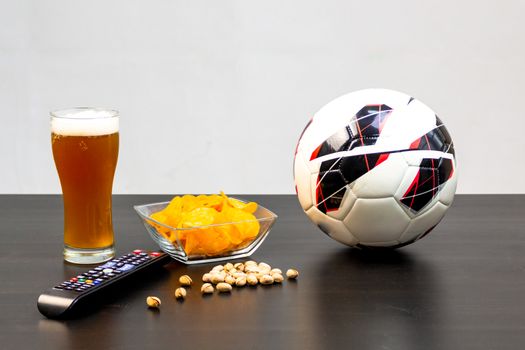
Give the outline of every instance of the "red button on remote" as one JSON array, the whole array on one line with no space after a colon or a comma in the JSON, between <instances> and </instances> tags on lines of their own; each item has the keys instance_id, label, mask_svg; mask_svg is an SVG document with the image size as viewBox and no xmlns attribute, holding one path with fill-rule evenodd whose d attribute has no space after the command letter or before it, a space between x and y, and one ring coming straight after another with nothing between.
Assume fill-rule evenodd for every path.
<instances>
[{"instance_id":1,"label":"red button on remote","mask_svg":"<svg viewBox=\"0 0 525 350\"><path fill-rule=\"evenodd\" d=\"M76 282L79 280L76 278L72 278L71 277L70 282Z\"/></svg>"},{"instance_id":2,"label":"red button on remote","mask_svg":"<svg viewBox=\"0 0 525 350\"><path fill-rule=\"evenodd\" d=\"M134 254L138 254L142 253L142 250L138 249L137 249L133 251Z\"/></svg>"},{"instance_id":3,"label":"red button on remote","mask_svg":"<svg viewBox=\"0 0 525 350\"><path fill-rule=\"evenodd\" d=\"M153 252L149 254L152 256L157 257L161 255L161 253L157 252Z\"/></svg>"}]
</instances>

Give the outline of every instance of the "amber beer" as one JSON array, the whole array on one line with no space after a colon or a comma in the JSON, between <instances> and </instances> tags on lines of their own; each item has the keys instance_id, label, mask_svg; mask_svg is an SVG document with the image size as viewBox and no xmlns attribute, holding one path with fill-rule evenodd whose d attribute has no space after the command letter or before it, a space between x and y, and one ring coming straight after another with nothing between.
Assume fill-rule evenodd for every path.
<instances>
[{"instance_id":1,"label":"amber beer","mask_svg":"<svg viewBox=\"0 0 525 350\"><path fill-rule=\"evenodd\" d=\"M51 124L53 157L59 176L63 194L64 214L64 256L65 260L76 263L98 263L114 257L114 235L112 221L112 184L118 156L119 138L118 113L114 111L86 108L52 112Z\"/></svg>"}]
</instances>

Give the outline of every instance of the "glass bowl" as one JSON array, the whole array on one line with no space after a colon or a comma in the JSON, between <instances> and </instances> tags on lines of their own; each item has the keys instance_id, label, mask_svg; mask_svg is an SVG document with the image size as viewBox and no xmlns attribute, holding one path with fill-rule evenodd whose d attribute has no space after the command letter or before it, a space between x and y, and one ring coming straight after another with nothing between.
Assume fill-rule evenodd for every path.
<instances>
[{"instance_id":1,"label":"glass bowl","mask_svg":"<svg viewBox=\"0 0 525 350\"><path fill-rule=\"evenodd\" d=\"M249 256L262 244L278 216L262 206L258 205L254 215L256 220L215 224L204 226L184 228L175 228L157 221L149 217L154 213L162 210L171 202L167 201L163 202L133 206L135 210L141 219L147 231L154 241L159 245L160 249L168 254L175 260L188 264L208 263L240 258ZM225 251L215 254L203 254L188 252L185 249L185 242L184 238L188 235L206 235L212 230L230 229L245 224L253 223L258 221L259 227L259 231L255 237L247 242L243 242L233 250ZM242 202L245 201L234 198ZM168 235L172 239L167 239Z\"/></svg>"}]
</instances>

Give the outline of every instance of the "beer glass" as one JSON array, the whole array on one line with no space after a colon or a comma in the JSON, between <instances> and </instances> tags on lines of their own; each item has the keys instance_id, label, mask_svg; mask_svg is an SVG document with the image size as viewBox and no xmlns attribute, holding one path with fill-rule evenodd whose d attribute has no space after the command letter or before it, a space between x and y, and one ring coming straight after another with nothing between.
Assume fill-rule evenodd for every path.
<instances>
[{"instance_id":1,"label":"beer glass","mask_svg":"<svg viewBox=\"0 0 525 350\"><path fill-rule=\"evenodd\" d=\"M112 221L112 191L113 179L118 156L119 140L119 115L117 111L98 108L75 108L51 112L51 139L53 156L62 188L64 212L64 260L79 264L90 264L99 263L110 259L115 256L114 243L114 235Z\"/></svg>"}]
</instances>

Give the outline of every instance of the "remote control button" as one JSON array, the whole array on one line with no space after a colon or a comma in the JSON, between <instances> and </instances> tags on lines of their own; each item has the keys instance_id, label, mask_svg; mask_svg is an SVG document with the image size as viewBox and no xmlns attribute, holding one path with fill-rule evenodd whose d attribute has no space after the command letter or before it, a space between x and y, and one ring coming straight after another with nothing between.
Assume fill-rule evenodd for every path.
<instances>
[{"instance_id":1,"label":"remote control button","mask_svg":"<svg viewBox=\"0 0 525 350\"><path fill-rule=\"evenodd\" d=\"M113 269L109 268L107 268L102 271L104 274L108 274L113 272Z\"/></svg>"},{"instance_id":2,"label":"remote control button","mask_svg":"<svg viewBox=\"0 0 525 350\"><path fill-rule=\"evenodd\" d=\"M105 277L110 278L115 276L115 274L114 273L110 273L106 275L105 276ZM116 272L118 271L113 271Z\"/></svg>"},{"instance_id":3,"label":"remote control button","mask_svg":"<svg viewBox=\"0 0 525 350\"><path fill-rule=\"evenodd\" d=\"M54 287L56 289L63 289L64 287L59 285Z\"/></svg>"},{"instance_id":4,"label":"remote control button","mask_svg":"<svg viewBox=\"0 0 525 350\"><path fill-rule=\"evenodd\" d=\"M70 282L75 282L79 279L75 278L72 278L71 277Z\"/></svg>"},{"instance_id":5,"label":"remote control button","mask_svg":"<svg viewBox=\"0 0 525 350\"><path fill-rule=\"evenodd\" d=\"M150 256L157 257L161 255L161 253L159 252L153 252L149 254L152 255Z\"/></svg>"},{"instance_id":6,"label":"remote control button","mask_svg":"<svg viewBox=\"0 0 525 350\"><path fill-rule=\"evenodd\" d=\"M66 290L71 290L74 288L68 286L68 287L63 288Z\"/></svg>"},{"instance_id":7,"label":"remote control button","mask_svg":"<svg viewBox=\"0 0 525 350\"><path fill-rule=\"evenodd\" d=\"M117 263L118 262L109 261L111 262L108 262L103 265L99 266L100 269L101 267L101 269L114 267Z\"/></svg>"},{"instance_id":8,"label":"remote control button","mask_svg":"<svg viewBox=\"0 0 525 350\"><path fill-rule=\"evenodd\" d=\"M119 271L123 272L128 271L134 268L135 268L135 266L131 264L127 264L123 265L124 266L118 268L117 271Z\"/></svg>"},{"instance_id":9,"label":"remote control button","mask_svg":"<svg viewBox=\"0 0 525 350\"><path fill-rule=\"evenodd\" d=\"M140 256L145 257L143 256L148 256L148 254L144 252L143 252L139 254Z\"/></svg>"},{"instance_id":10,"label":"remote control button","mask_svg":"<svg viewBox=\"0 0 525 350\"><path fill-rule=\"evenodd\" d=\"M84 290L81 288L76 288L75 291L81 292Z\"/></svg>"},{"instance_id":11,"label":"remote control button","mask_svg":"<svg viewBox=\"0 0 525 350\"><path fill-rule=\"evenodd\" d=\"M89 270L88 272L89 274L93 274L97 273L97 271L93 269L94 270Z\"/></svg>"},{"instance_id":12,"label":"remote control button","mask_svg":"<svg viewBox=\"0 0 525 350\"><path fill-rule=\"evenodd\" d=\"M120 263L116 264L116 267L119 268L125 265L124 263Z\"/></svg>"},{"instance_id":13,"label":"remote control button","mask_svg":"<svg viewBox=\"0 0 525 350\"><path fill-rule=\"evenodd\" d=\"M98 271L102 271L104 269L101 267L97 267L92 270Z\"/></svg>"},{"instance_id":14,"label":"remote control button","mask_svg":"<svg viewBox=\"0 0 525 350\"><path fill-rule=\"evenodd\" d=\"M121 274L122 272L123 271L115 270L112 272L115 274Z\"/></svg>"},{"instance_id":15,"label":"remote control button","mask_svg":"<svg viewBox=\"0 0 525 350\"><path fill-rule=\"evenodd\" d=\"M86 284L90 284L94 282L93 281L89 279L85 281Z\"/></svg>"},{"instance_id":16,"label":"remote control button","mask_svg":"<svg viewBox=\"0 0 525 350\"><path fill-rule=\"evenodd\" d=\"M97 285L101 283L101 282L96 280L92 283L95 285Z\"/></svg>"},{"instance_id":17,"label":"remote control button","mask_svg":"<svg viewBox=\"0 0 525 350\"><path fill-rule=\"evenodd\" d=\"M141 254L142 252L142 250L138 249L137 249L133 251L133 254Z\"/></svg>"}]
</instances>

